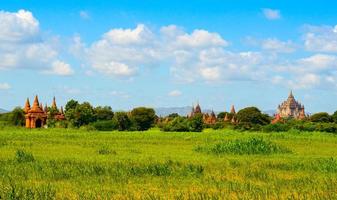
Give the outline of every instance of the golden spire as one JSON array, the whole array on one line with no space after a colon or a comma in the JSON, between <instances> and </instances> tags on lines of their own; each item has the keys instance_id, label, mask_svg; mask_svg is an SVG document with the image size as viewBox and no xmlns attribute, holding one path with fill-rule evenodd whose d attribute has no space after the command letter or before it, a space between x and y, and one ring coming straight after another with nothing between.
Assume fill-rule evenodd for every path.
<instances>
[{"instance_id":1,"label":"golden spire","mask_svg":"<svg viewBox=\"0 0 337 200\"><path fill-rule=\"evenodd\" d=\"M30 105L29 98L27 98L25 105L24 112L25 110L25 114L26 112L27 114L30 109Z\"/></svg>"}]
</instances>

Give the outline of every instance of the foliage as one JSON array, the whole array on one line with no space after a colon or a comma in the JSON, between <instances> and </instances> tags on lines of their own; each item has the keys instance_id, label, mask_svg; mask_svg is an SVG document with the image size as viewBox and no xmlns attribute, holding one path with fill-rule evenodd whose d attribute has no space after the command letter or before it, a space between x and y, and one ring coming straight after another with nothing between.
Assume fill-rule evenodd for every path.
<instances>
[{"instance_id":1,"label":"foliage","mask_svg":"<svg viewBox=\"0 0 337 200\"><path fill-rule=\"evenodd\" d=\"M72 109L74 110L79 104L79 102L75 100L72 99L70 100L66 103L65 109L65 113L66 112Z\"/></svg>"},{"instance_id":2,"label":"foliage","mask_svg":"<svg viewBox=\"0 0 337 200\"><path fill-rule=\"evenodd\" d=\"M113 121L117 126L117 130L122 131L129 130L131 127L131 122L126 112L117 112L114 114Z\"/></svg>"},{"instance_id":3,"label":"foliage","mask_svg":"<svg viewBox=\"0 0 337 200\"><path fill-rule=\"evenodd\" d=\"M203 117L202 114L195 114L194 116L190 118L188 122L189 126L189 130L192 132L201 132L203 129L203 125L204 125L203 121Z\"/></svg>"},{"instance_id":4,"label":"foliage","mask_svg":"<svg viewBox=\"0 0 337 200\"><path fill-rule=\"evenodd\" d=\"M268 115L261 113L261 112L258 108L254 107L248 107L239 111L236 116L240 123L244 123L254 125L266 125L270 123L270 120Z\"/></svg>"},{"instance_id":5,"label":"foliage","mask_svg":"<svg viewBox=\"0 0 337 200\"><path fill-rule=\"evenodd\" d=\"M94 110L90 103L86 102L79 104L76 101L72 100L71 101L67 103L66 107L68 106L67 111L66 109L65 115L67 119L74 127L79 127L85 125L87 125L92 122L96 121L96 118Z\"/></svg>"},{"instance_id":6,"label":"foliage","mask_svg":"<svg viewBox=\"0 0 337 200\"><path fill-rule=\"evenodd\" d=\"M113 112L111 107L109 106L105 106L103 107L99 106L94 109L94 110L96 118L98 121L103 120L103 121L106 120L112 120L113 116L114 116L114 112Z\"/></svg>"},{"instance_id":7,"label":"foliage","mask_svg":"<svg viewBox=\"0 0 337 200\"><path fill-rule=\"evenodd\" d=\"M150 108L140 107L136 108L134 108L131 112L131 118L134 123L136 130L142 131L147 130L153 126L156 117L154 109Z\"/></svg>"},{"instance_id":8,"label":"foliage","mask_svg":"<svg viewBox=\"0 0 337 200\"><path fill-rule=\"evenodd\" d=\"M117 130L119 127L116 120L106 120L104 121L98 121L91 124L96 130L103 131L108 131Z\"/></svg>"},{"instance_id":9,"label":"foliage","mask_svg":"<svg viewBox=\"0 0 337 200\"><path fill-rule=\"evenodd\" d=\"M50 107L48 109L48 114L47 123L48 127L54 127L56 126L56 122L57 122L55 118L55 117L58 113L59 112L56 108Z\"/></svg>"},{"instance_id":10,"label":"foliage","mask_svg":"<svg viewBox=\"0 0 337 200\"><path fill-rule=\"evenodd\" d=\"M21 107L17 107L10 113L9 114L9 123L15 126L24 126L25 124L25 116L24 112Z\"/></svg>"},{"instance_id":11,"label":"foliage","mask_svg":"<svg viewBox=\"0 0 337 200\"><path fill-rule=\"evenodd\" d=\"M162 129L163 131L172 132L188 132L190 130L187 118L182 117L178 116L180 117L175 117L174 119L170 121L166 124L165 123Z\"/></svg>"},{"instance_id":12,"label":"foliage","mask_svg":"<svg viewBox=\"0 0 337 200\"><path fill-rule=\"evenodd\" d=\"M286 132L290 130L291 128L292 127L288 124L284 123L276 123L274 124L269 124L265 126L262 128L264 132Z\"/></svg>"},{"instance_id":13,"label":"foliage","mask_svg":"<svg viewBox=\"0 0 337 200\"><path fill-rule=\"evenodd\" d=\"M336 123L337 123L337 111L335 111L331 116L332 120Z\"/></svg>"},{"instance_id":14,"label":"foliage","mask_svg":"<svg viewBox=\"0 0 337 200\"><path fill-rule=\"evenodd\" d=\"M173 119L180 116L179 115L178 113L172 113L168 115L168 118Z\"/></svg>"},{"instance_id":15,"label":"foliage","mask_svg":"<svg viewBox=\"0 0 337 200\"><path fill-rule=\"evenodd\" d=\"M310 121L315 122L332 122L333 120L332 118L328 113L324 112L319 112L321 113L316 113L311 116L310 117Z\"/></svg>"},{"instance_id":16,"label":"foliage","mask_svg":"<svg viewBox=\"0 0 337 200\"><path fill-rule=\"evenodd\" d=\"M260 138L249 138L251 139L243 140L237 140L220 143L218 143L209 147L198 147L197 146L196 151L206 151L206 152L219 155L220 154L236 154L241 155L245 154L249 155L254 154L263 154L284 153L290 153L291 151L283 147L281 147L269 141L265 141L264 139Z\"/></svg>"}]
</instances>

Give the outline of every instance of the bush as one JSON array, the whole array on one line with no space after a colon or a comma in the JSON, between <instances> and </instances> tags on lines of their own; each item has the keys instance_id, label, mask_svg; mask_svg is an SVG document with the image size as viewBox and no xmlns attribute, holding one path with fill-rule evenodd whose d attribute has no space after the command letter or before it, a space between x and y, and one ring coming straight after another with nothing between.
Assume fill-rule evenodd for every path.
<instances>
[{"instance_id":1,"label":"bush","mask_svg":"<svg viewBox=\"0 0 337 200\"><path fill-rule=\"evenodd\" d=\"M131 119L134 123L136 129L140 131L144 131L147 130L153 126L155 121L156 116L155 113L154 109L151 108L139 107L138 108L134 108L131 112Z\"/></svg>"},{"instance_id":2,"label":"bush","mask_svg":"<svg viewBox=\"0 0 337 200\"><path fill-rule=\"evenodd\" d=\"M183 117L175 117L173 120L168 122L169 123L163 124L162 130L164 131L171 132L188 132L190 129L188 123L188 119Z\"/></svg>"},{"instance_id":3,"label":"bush","mask_svg":"<svg viewBox=\"0 0 337 200\"><path fill-rule=\"evenodd\" d=\"M203 121L203 117L202 114L197 114L195 115L191 118L190 118L188 122L189 130L189 131L194 132L201 132L203 129L203 125L204 125Z\"/></svg>"},{"instance_id":4,"label":"bush","mask_svg":"<svg viewBox=\"0 0 337 200\"><path fill-rule=\"evenodd\" d=\"M126 112L116 112L114 115L113 120L115 124L116 122L117 128L120 131L130 130L131 128L131 122Z\"/></svg>"},{"instance_id":5,"label":"bush","mask_svg":"<svg viewBox=\"0 0 337 200\"><path fill-rule=\"evenodd\" d=\"M281 147L269 141L266 141L261 138L249 138L251 139L230 141L223 143L219 143L206 148L200 147L198 147L194 150L198 151L202 151L200 152L206 151L207 153L218 154L216 155L225 154L234 154L241 155L248 154L246 155L255 154L264 154L285 153L290 153L291 151L283 147Z\"/></svg>"},{"instance_id":6,"label":"bush","mask_svg":"<svg viewBox=\"0 0 337 200\"><path fill-rule=\"evenodd\" d=\"M96 130L103 131L109 131L116 130L118 129L118 125L116 121L117 120L106 120L104 121L98 121L91 124Z\"/></svg>"},{"instance_id":7,"label":"bush","mask_svg":"<svg viewBox=\"0 0 337 200\"><path fill-rule=\"evenodd\" d=\"M241 110L237 113L237 118L240 124L241 123L255 125L266 125L270 123L270 120L268 115L261 113L261 112L258 108L254 107L248 107Z\"/></svg>"},{"instance_id":8,"label":"bush","mask_svg":"<svg viewBox=\"0 0 337 200\"><path fill-rule=\"evenodd\" d=\"M288 125L290 124L277 123L275 124L269 124L263 127L262 130L265 132L286 132L290 130L291 128L292 127Z\"/></svg>"},{"instance_id":9,"label":"bush","mask_svg":"<svg viewBox=\"0 0 337 200\"><path fill-rule=\"evenodd\" d=\"M324 123L332 122L333 120L332 118L328 113L324 112L319 112L321 113L317 113L313 115L310 117L310 121L315 122L326 122Z\"/></svg>"}]
</instances>

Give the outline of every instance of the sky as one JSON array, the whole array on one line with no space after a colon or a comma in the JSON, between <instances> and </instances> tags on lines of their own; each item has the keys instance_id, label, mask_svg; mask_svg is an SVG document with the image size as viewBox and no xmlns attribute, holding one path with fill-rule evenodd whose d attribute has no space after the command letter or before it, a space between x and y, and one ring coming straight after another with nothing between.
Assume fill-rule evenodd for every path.
<instances>
[{"instance_id":1,"label":"sky","mask_svg":"<svg viewBox=\"0 0 337 200\"><path fill-rule=\"evenodd\" d=\"M61 0L57 1L17 0L0 0L0 108L10 110L17 106L23 106L27 96L31 101L37 93L41 102L50 104L54 95L59 105L63 105L69 100L88 101L95 106L102 105L109 105L115 110L127 110L137 106L162 107L172 107L189 106L199 102L202 108L220 111L229 110L232 104L238 109L253 105L263 110L275 110L279 104L287 98L291 89L296 99L305 105L307 112L333 112L337 110L337 1L308 1L219 0L167 1L155 0L133 1L117 1Z\"/></svg>"}]
</instances>

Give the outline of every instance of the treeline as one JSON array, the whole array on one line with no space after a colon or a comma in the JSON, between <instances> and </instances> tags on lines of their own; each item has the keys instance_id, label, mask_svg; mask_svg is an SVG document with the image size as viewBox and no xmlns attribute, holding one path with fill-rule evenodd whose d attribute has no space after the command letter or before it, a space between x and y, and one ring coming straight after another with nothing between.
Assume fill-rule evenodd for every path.
<instances>
[{"instance_id":1,"label":"treeline","mask_svg":"<svg viewBox=\"0 0 337 200\"><path fill-rule=\"evenodd\" d=\"M273 117L263 113L257 107L249 107L242 109L236 113L230 113L222 112L217 115L216 122L211 124L204 123L203 114L197 114L192 117L180 116L174 113L166 117L162 117L156 116L154 109L150 108L142 107L135 108L128 112L114 112L110 106L103 106L94 107L88 102L79 103L77 100L69 100L66 105L64 112L66 120L59 121L52 116L58 112L54 112L52 108L49 108L47 124L48 127L70 128L78 128L88 130L110 131L114 130L123 131L144 131L153 127L157 127L166 132L201 132L204 128L221 129L233 129L243 131L254 131L275 132L288 131L292 129L300 131L315 131L337 133L337 111L331 115L325 112L317 113L303 120L283 119L275 123L271 123ZM25 115L22 108L16 107L12 112L0 115L0 125L25 126Z\"/></svg>"}]
</instances>

